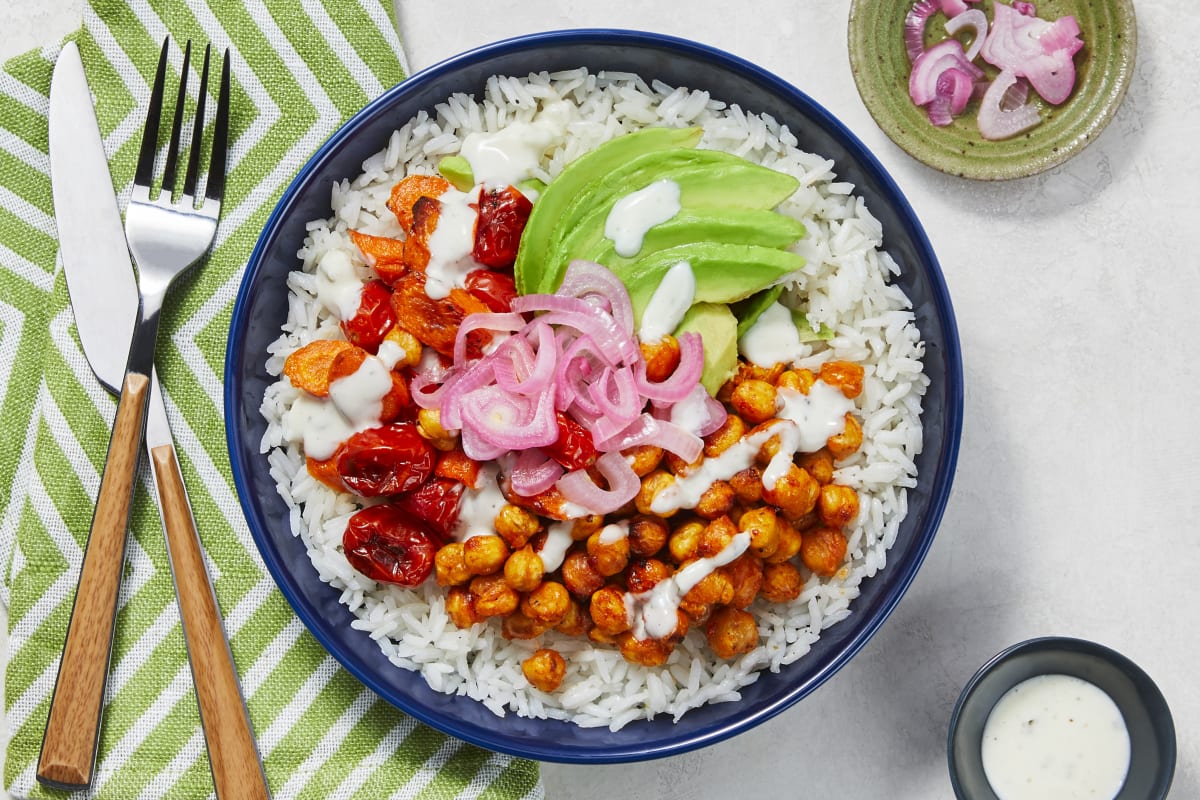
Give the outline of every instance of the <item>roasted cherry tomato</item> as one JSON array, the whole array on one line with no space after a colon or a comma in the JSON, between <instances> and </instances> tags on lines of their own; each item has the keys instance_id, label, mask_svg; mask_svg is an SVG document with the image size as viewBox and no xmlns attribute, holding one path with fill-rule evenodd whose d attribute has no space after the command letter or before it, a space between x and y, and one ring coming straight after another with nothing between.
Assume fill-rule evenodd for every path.
<instances>
[{"instance_id":1,"label":"roasted cherry tomato","mask_svg":"<svg viewBox=\"0 0 1200 800\"><path fill-rule=\"evenodd\" d=\"M443 537L447 537L454 527L458 519L464 489L464 485L457 481L444 478L434 478L397 500L396 505L427 523L435 532Z\"/></svg>"},{"instance_id":2,"label":"roasted cherry tomato","mask_svg":"<svg viewBox=\"0 0 1200 800\"><path fill-rule=\"evenodd\" d=\"M395 423L353 434L343 445L337 460L337 471L347 489L361 496L370 497L399 494L415 489L430 477L437 460L436 451L418 432L413 423Z\"/></svg>"},{"instance_id":3,"label":"roasted cherry tomato","mask_svg":"<svg viewBox=\"0 0 1200 800\"><path fill-rule=\"evenodd\" d=\"M341 323L341 328L350 342L374 354L388 332L397 322L391 299L391 289L380 280L371 280L363 286L359 308L352 318Z\"/></svg>"},{"instance_id":4,"label":"roasted cherry tomato","mask_svg":"<svg viewBox=\"0 0 1200 800\"><path fill-rule=\"evenodd\" d=\"M592 466L597 461L597 452L590 433L580 424L559 410L556 414L559 431L559 436L555 443L543 448L548 455L568 470L585 469Z\"/></svg>"},{"instance_id":5,"label":"roasted cherry tomato","mask_svg":"<svg viewBox=\"0 0 1200 800\"><path fill-rule=\"evenodd\" d=\"M477 262L493 268L509 268L515 261L520 240L532 207L530 201L514 187L509 186L499 190L483 189L479 198L479 213L472 256Z\"/></svg>"},{"instance_id":6,"label":"roasted cherry tomato","mask_svg":"<svg viewBox=\"0 0 1200 800\"><path fill-rule=\"evenodd\" d=\"M390 504L383 504L361 510L352 516L343 535L343 547L346 558L352 567L370 579L412 587L421 584L432 572L438 547L435 537L425 524L400 508Z\"/></svg>"},{"instance_id":7,"label":"roasted cherry tomato","mask_svg":"<svg viewBox=\"0 0 1200 800\"><path fill-rule=\"evenodd\" d=\"M511 311L511 303L517 296L514 279L510 274L488 270L475 270L467 274L465 282L465 289L472 295L484 303L492 312L503 313Z\"/></svg>"}]
</instances>

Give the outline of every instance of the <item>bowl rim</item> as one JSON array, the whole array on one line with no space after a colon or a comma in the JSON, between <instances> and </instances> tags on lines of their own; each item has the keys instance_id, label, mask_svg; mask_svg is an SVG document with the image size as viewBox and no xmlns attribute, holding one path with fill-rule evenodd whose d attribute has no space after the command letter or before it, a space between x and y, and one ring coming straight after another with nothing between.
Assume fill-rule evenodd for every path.
<instances>
[{"instance_id":1,"label":"bowl rim","mask_svg":"<svg viewBox=\"0 0 1200 800\"><path fill-rule=\"evenodd\" d=\"M891 574L894 582L882 596L875 616L843 644L820 672L776 695L758 711L729 720L719 720L698 732L664 736L650 745L640 742L580 748L550 741L533 746L479 729L454 717L431 713L340 652L302 601L300 586L293 586L281 556L256 517L245 514L253 540L277 587L310 633L339 664L381 698L424 723L474 745L520 757L567 763L623 763L676 755L720 742L758 725L786 710L832 677L861 650L891 614L911 584L931 546L950 496L960 444L963 408L963 371L957 325L943 273L927 236L910 203L878 160L846 126L793 84L744 59L717 48L680 37L643 31L611 28L576 28L541 32L503 39L459 53L416 73L387 90L354 114L313 153L292 179L268 217L249 258L234 304L224 378L226 436L235 488L240 502L250 486L239 440L241 428L234 380L251 283L262 268L268 242L306 184L305 177L317 170L359 126L385 112L400 97L449 72L485 59L547 46L592 44L664 50L701 59L734 73L801 108L836 135L860 167L880 187L897 210L922 262L927 263L931 300L941 316L946 389L945 440L939 454L926 468L939 479L931 485L925 527L907 562Z\"/></svg>"},{"instance_id":2,"label":"bowl rim","mask_svg":"<svg viewBox=\"0 0 1200 800\"><path fill-rule=\"evenodd\" d=\"M1138 681L1150 696L1141 703L1148 707L1153 704L1165 722L1164 729L1170 734L1164 741L1161 748L1162 764L1161 774L1168 776L1159 796L1165 798L1170 787L1177 760L1177 747L1173 716L1164 695L1148 673L1127 656L1107 646L1090 640L1060 635L1051 635L1031 638L1012 644L991 657L973 674L960 693L951 714L947 735L947 759L951 785L956 797L963 797L955 751L962 715L979 685L999 666L1021 655L1043 652L1078 653L1094 657L1111 664ZM1046 672L1039 675L1059 674L1052 672Z\"/></svg>"}]
</instances>

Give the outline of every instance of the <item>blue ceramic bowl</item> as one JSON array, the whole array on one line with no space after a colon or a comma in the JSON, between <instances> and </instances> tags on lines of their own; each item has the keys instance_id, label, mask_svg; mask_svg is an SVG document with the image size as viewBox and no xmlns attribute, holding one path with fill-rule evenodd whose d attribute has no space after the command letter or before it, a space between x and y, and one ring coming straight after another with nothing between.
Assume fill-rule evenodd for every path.
<instances>
[{"instance_id":1,"label":"blue ceramic bowl","mask_svg":"<svg viewBox=\"0 0 1200 800\"><path fill-rule=\"evenodd\" d=\"M606 30L573 30L532 35L494 44L459 55L408 79L373 101L327 141L301 170L270 217L248 264L232 317L225 376L227 434L234 479L253 536L274 579L308 629L351 673L389 702L442 731L490 749L547 761L606 763L657 758L712 744L759 724L806 696L846 664L877 630L908 588L932 541L951 488L961 429L962 379L959 344L950 300L936 259L914 213L894 182L855 136L797 88L746 61L694 42L646 33ZM416 675L393 667L366 633L351 629L352 614L337 602L337 593L319 581L300 542L289 530L285 505L278 495L258 446L266 425L258 410L264 390L274 380L264 369L267 344L276 338L286 315L285 275L294 268L307 221L328 216L330 183L360 173L363 159L383 148L393 128L455 92L480 93L488 76L582 67L631 71L672 84L708 89L712 96L752 111L769 113L798 135L800 147L834 159L840 179L853 181L885 228L885 247L905 269L899 283L911 298L926 348L926 370L931 380L924 411L924 450L918 460L919 484L909 495L909 512L883 571L865 583L850 618L829 629L807 656L778 674L765 673L744 691L742 700L693 710L676 724L665 719L631 724L617 732L510 715L500 720L478 702L434 692Z\"/></svg>"}]
</instances>

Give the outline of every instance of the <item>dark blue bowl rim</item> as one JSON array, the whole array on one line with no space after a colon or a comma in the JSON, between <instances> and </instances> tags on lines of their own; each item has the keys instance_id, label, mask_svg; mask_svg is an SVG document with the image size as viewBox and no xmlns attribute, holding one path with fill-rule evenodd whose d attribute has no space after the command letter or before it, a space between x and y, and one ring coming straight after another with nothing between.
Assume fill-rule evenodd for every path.
<instances>
[{"instance_id":1,"label":"dark blue bowl rim","mask_svg":"<svg viewBox=\"0 0 1200 800\"><path fill-rule=\"evenodd\" d=\"M960 341L948 290L934 251L907 198L863 143L823 107L788 82L746 60L719 49L682 38L643 31L600 28L584 28L542 32L499 41L461 53L417 73L381 94L343 124L298 171L268 218L248 262L235 300L225 365L224 401L231 469L239 501L246 507L248 465L240 448L242 432L233 377L241 347L249 294L261 268L271 231L278 226L293 204L304 178L365 121L386 110L399 94L412 91L445 73L480 60L541 47L601 42L630 48L649 47L701 58L761 85L798 106L836 134L864 171L880 185L898 209L908 233L928 268L927 277L943 328L947 394L944 444L932 470L937 482L932 486L925 530L907 562L890 566L892 584L874 617L843 646L819 673L778 696L759 712L721 721L699 731L662 737L651 745L639 742L582 749L548 740L536 747L506 739L500 729L480 730L431 711L407 698L341 653L300 601L300 590L292 585L285 565L259 520L247 513L247 524L266 566L283 595L311 634L354 676L383 699L430 726L474 745L515 756L568 763L618 763L666 757L715 744L771 719L826 682L865 645L894 610L925 559L949 499L960 445L963 399Z\"/></svg>"},{"instance_id":2,"label":"dark blue bowl rim","mask_svg":"<svg viewBox=\"0 0 1200 800\"><path fill-rule=\"evenodd\" d=\"M1165 698L1153 680L1139 665L1118 651L1093 641L1065 636L1046 636L1028 639L1014 644L995 654L980 667L962 689L951 714L947 736L947 755L950 780L956 796L960 796L962 789L954 754L954 747L963 710L977 687L995 668L1017 656L1031 652L1073 652L1091 655L1118 666L1125 674L1137 676L1158 704L1166 724L1164 730L1170 734L1163 743L1162 758L1163 773L1170 774L1174 772L1177 758L1176 741L1173 718Z\"/></svg>"}]
</instances>

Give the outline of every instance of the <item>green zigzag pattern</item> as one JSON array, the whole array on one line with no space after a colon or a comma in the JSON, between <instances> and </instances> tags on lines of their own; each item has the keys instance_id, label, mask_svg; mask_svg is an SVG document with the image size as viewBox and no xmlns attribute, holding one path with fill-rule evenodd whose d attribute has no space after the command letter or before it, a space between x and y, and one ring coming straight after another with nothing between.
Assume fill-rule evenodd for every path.
<instances>
[{"instance_id":1,"label":"green zigzag pattern","mask_svg":"<svg viewBox=\"0 0 1200 800\"><path fill-rule=\"evenodd\" d=\"M536 765L467 746L405 717L342 670L301 627L261 566L236 503L224 441L220 388L225 339L240 272L260 229L287 183L312 150L373 95L405 77L399 42L380 0L258 0L188 0L91 0L76 36L92 87L117 193L126 202L139 140L142 108L163 36L233 48L235 94L228 196L220 236L209 261L173 291L165 310L158 365L187 483L275 797L541 798ZM0 78L0 356L9 365L0 410L6 445L0 448L0 589L10 613L10 657L4 700L10 727L4 781L16 797L61 797L35 783L33 776L84 541L116 403L94 381L78 346L63 278L56 268L46 122L47 96L57 46L10 60ZM145 481L136 494L127 568L120 603L97 775L87 798L191 798L211 796L212 788L158 516ZM322 40L331 23L352 43L348 64Z\"/></svg>"}]
</instances>

